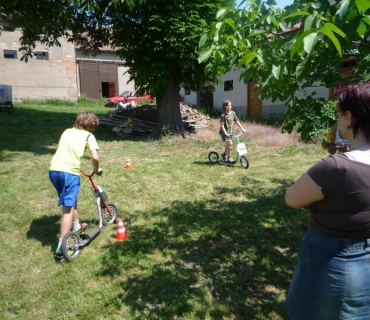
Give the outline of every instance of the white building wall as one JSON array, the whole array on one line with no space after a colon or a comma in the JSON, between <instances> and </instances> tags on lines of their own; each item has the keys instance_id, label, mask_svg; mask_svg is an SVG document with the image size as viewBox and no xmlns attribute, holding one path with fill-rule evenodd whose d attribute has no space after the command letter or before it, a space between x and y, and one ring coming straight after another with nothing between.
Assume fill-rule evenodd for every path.
<instances>
[{"instance_id":1,"label":"white building wall","mask_svg":"<svg viewBox=\"0 0 370 320\"><path fill-rule=\"evenodd\" d=\"M180 94L184 99L184 103L188 105L189 106L197 106L199 102L198 101L198 93L196 92L191 91L189 95L185 95L185 91L184 88L181 88L180 90Z\"/></svg>"},{"instance_id":2,"label":"white building wall","mask_svg":"<svg viewBox=\"0 0 370 320\"><path fill-rule=\"evenodd\" d=\"M284 101L278 100L274 102L264 99L262 106L262 114L264 118L271 117L278 117L285 113L288 107L286 106ZM301 98L301 99L308 95L311 95L311 93L316 92L315 97L320 97L325 99L329 99L329 91L326 87L322 86L318 83L313 83L313 87L309 87L297 92L296 97Z\"/></svg>"},{"instance_id":3,"label":"white building wall","mask_svg":"<svg viewBox=\"0 0 370 320\"><path fill-rule=\"evenodd\" d=\"M125 91L131 90L135 90L135 83L132 81L128 82L129 78L129 74L125 72L129 69L126 67L118 65L118 74L119 88L119 92L117 92L117 96L118 94L122 94Z\"/></svg>"},{"instance_id":4,"label":"white building wall","mask_svg":"<svg viewBox=\"0 0 370 320\"><path fill-rule=\"evenodd\" d=\"M237 114L242 116L246 116L247 106L247 85L245 85L243 81L239 81L240 75L240 71L234 67L222 77L220 84L215 85L214 100L214 110L222 110L222 104L225 99L229 99L232 101L233 109ZM224 91L224 82L233 80L233 90L229 91Z\"/></svg>"}]
</instances>

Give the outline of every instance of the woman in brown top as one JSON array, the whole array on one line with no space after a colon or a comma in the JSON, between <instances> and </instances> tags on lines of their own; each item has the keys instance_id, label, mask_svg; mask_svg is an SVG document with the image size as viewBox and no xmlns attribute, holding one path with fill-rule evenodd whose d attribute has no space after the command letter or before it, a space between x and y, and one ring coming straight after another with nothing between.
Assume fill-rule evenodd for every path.
<instances>
[{"instance_id":1,"label":"woman in brown top","mask_svg":"<svg viewBox=\"0 0 370 320\"><path fill-rule=\"evenodd\" d=\"M310 213L307 230L302 239L298 263L288 291L285 307L290 318L298 320L370 319L370 82L347 86L337 93L339 99L336 110L341 133L351 143L351 151L325 158L313 166L287 190L285 200L288 205L295 208L302 208Z\"/></svg>"}]
</instances>

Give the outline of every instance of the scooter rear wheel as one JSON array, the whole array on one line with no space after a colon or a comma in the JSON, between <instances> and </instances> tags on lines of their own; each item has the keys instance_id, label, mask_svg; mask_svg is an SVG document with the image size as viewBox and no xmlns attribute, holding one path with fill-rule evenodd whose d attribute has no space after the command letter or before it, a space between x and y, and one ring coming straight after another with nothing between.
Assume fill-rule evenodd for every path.
<instances>
[{"instance_id":1,"label":"scooter rear wheel","mask_svg":"<svg viewBox=\"0 0 370 320\"><path fill-rule=\"evenodd\" d=\"M244 155L240 157L240 161L241 165L242 166L246 169L248 169L249 165L249 162L246 156L244 156Z\"/></svg>"},{"instance_id":2,"label":"scooter rear wheel","mask_svg":"<svg viewBox=\"0 0 370 320\"><path fill-rule=\"evenodd\" d=\"M217 163L219 160L219 156L217 152L213 151L209 153L208 157L209 161L213 164Z\"/></svg>"},{"instance_id":3,"label":"scooter rear wheel","mask_svg":"<svg viewBox=\"0 0 370 320\"><path fill-rule=\"evenodd\" d=\"M117 217L118 211L116 207L113 203L106 203L106 204L111 212L112 214L111 216L109 212L104 205L102 208L103 222L104 225L106 225L114 223Z\"/></svg>"},{"instance_id":4,"label":"scooter rear wheel","mask_svg":"<svg viewBox=\"0 0 370 320\"><path fill-rule=\"evenodd\" d=\"M62 243L62 250L64 258L69 262L71 262L79 255L80 251L80 239L79 237L76 233L72 232L68 232L64 237Z\"/></svg>"}]
</instances>

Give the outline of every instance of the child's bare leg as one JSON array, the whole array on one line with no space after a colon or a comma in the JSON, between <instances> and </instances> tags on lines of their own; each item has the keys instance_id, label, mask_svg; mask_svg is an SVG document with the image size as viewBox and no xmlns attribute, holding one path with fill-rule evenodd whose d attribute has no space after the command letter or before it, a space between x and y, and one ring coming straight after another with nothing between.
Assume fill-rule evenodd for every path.
<instances>
[{"instance_id":1,"label":"child's bare leg","mask_svg":"<svg viewBox=\"0 0 370 320\"><path fill-rule=\"evenodd\" d=\"M76 201L76 205L73 209L73 217L72 221L74 222L78 221L78 212L77 203Z\"/></svg>"},{"instance_id":2,"label":"child's bare leg","mask_svg":"<svg viewBox=\"0 0 370 320\"><path fill-rule=\"evenodd\" d=\"M74 210L76 210L72 207L69 207L63 206L63 214L60 229L60 238L62 238L71 230L72 222L74 215Z\"/></svg>"},{"instance_id":3,"label":"child's bare leg","mask_svg":"<svg viewBox=\"0 0 370 320\"><path fill-rule=\"evenodd\" d=\"M232 141L230 140L231 141L227 141L225 147L225 152L228 158L229 156L230 158L230 154L232 149Z\"/></svg>"}]
</instances>

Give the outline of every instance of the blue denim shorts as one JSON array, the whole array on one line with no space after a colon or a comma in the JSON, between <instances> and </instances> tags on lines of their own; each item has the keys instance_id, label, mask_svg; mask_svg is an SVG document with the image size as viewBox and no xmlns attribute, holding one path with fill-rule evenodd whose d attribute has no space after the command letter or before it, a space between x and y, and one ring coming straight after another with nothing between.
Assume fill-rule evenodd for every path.
<instances>
[{"instance_id":1,"label":"blue denim shorts","mask_svg":"<svg viewBox=\"0 0 370 320\"><path fill-rule=\"evenodd\" d=\"M63 205L69 207L76 207L77 200L80 186L80 176L64 172L53 171L49 171L49 178L52 183L57 191L59 197L59 201L58 206Z\"/></svg>"},{"instance_id":2,"label":"blue denim shorts","mask_svg":"<svg viewBox=\"0 0 370 320\"><path fill-rule=\"evenodd\" d=\"M291 320L331 320L335 319L346 320L370 320L370 238L361 241L355 240L338 239L322 235L308 227L302 238L299 256L299 260L290 285L285 303L286 312Z\"/></svg>"},{"instance_id":3,"label":"blue denim shorts","mask_svg":"<svg viewBox=\"0 0 370 320\"><path fill-rule=\"evenodd\" d=\"M232 137L227 137L223 135L221 135L222 141L225 141L223 142L227 141L231 141L232 139Z\"/></svg>"}]
</instances>

